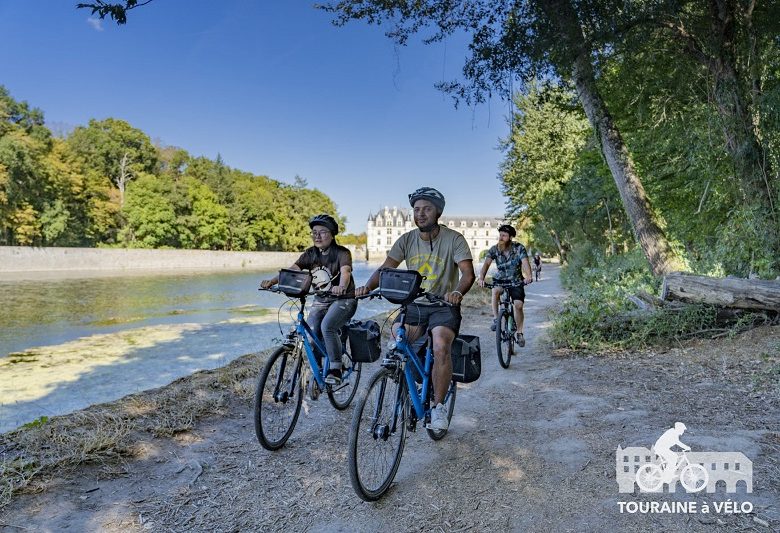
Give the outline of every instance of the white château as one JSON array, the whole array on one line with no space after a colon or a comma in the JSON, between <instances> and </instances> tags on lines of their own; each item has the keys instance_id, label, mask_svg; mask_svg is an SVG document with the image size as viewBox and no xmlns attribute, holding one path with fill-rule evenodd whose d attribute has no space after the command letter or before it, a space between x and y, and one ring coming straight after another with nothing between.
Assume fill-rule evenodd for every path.
<instances>
[{"instance_id":1,"label":"white ch\u00e2teau","mask_svg":"<svg viewBox=\"0 0 780 533\"><path fill-rule=\"evenodd\" d=\"M402 234L412 230L415 226L411 209L386 206L375 214L371 213L368 217L366 234L367 238L367 256L370 261L384 260L392 245ZM472 255L476 262L498 239L497 229L503 222L503 218L498 216L452 216L442 215L439 223L459 232L465 237L471 250Z\"/></svg>"}]
</instances>

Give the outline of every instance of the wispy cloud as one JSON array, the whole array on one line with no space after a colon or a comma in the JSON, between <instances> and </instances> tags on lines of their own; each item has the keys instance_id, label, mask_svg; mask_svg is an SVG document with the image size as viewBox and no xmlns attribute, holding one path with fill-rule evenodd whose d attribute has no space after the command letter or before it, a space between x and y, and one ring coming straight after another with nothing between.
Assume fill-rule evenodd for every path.
<instances>
[{"instance_id":1,"label":"wispy cloud","mask_svg":"<svg viewBox=\"0 0 780 533\"><path fill-rule=\"evenodd\" d=\"M87 23L94 29L97 31L104 31L103 25L103 21L102 20L98 18L91 17L87 19Z\"/></svg>"}]
</instances>

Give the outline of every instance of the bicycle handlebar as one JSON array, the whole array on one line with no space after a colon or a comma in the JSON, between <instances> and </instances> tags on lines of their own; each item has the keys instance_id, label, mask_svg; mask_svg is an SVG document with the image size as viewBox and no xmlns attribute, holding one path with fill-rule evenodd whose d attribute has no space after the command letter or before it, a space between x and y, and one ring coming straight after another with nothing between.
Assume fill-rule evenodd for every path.
<instances>
[{"instance_id":1,"label":"bicycle handlebar","mask_svg":"<svg viewBox=\"0 0 780 533\"><path fill-rule=\"evenodd\" d=\"M484 286L486 288L492 288L496 287L501 288L507 288L522 287L527 285L531 283L531 281L527 281L523 280L521 283L513 282L505 283L507 282L497 282L495 281L491 283L485 283Z\"/></svg>"},{"instance_id":2,"label":"bicycle handlebar","mask_svg":"<svg viewBox=\"0 0 780 533\"><path fill-rule=\"evenodd\" d=\"M326 297L336 299L354 299L359 298L352 293L347 294L337 295L329 291L315 290L308 292L305 296L312 295ZM258 291L266 291L283 294L283 291L278 288L278 285L274 285L267 288L262 287L258 287Z\"/></svg>"},{"instance_id":3,"label":"bicycle handlebar","mask_svg":"<svg viewBox=\"0 0 780 533\"><path fill-rule=\"evenodd\" d=\"M432 303L436 303L450 307L454 307L455 305L445 300L444 298L422 290L418 293L417 297L425 297L428 301ZM355 297L356 299L375 298L382 298L382 296L379 288L377 288L364 295Z\"/></svg>"}]
</instances>

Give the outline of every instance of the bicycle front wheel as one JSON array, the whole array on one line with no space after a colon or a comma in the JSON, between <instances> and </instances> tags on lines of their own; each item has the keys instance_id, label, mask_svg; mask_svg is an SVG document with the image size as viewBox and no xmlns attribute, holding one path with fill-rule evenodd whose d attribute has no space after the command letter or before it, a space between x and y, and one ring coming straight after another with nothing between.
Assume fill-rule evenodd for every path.
<instances>
[{"instance_id":1,"label":"bicycle front wheel","mask_svg":"<svg viewBox=\"0 0 780 533\"><path fill-rule=\"evenodd\" d=\"M285 345L278 348L270 357L263 368L256 387L254 403L254 420L257 439L263 447L269 450L277 450L284 445L292 433L300 413L303 395L303 387L301 376L302 356L294 347Z\"/></svg>"},{"instance_id":2,"label":"bicycle front wheel","mask_svg":"<svg viewBox=\"0 0 780 533\"><path fill-rule=\"evenodd\" d=\"M497 354L501 367L508 368L510 363L513 349L512 334L509 325L509 315L505 313L502 313L496 325L496 346Z\"/></svg>"},{"instance_id":3,"label":"bicycle front wheel","mask_svg":"<svg viewBox=\"0 0 780 533\"><path fill-rule=\"evenodd\" d=\"M683 487L689 492L698 492L706 488L708 481L708 472L702 465L696 464L690 464L681 471L680 480Z\"/></svg>"},{"instance_id":4,"label":"bicycle front wheel","mask_svg":"<svg viewBox=\"0 0 780 533\"><path fill-rule=\"evenodd\" d=\"M346 350L342 357L342 383L334 387L329 387L327 392L330 403L338 410L343 410L347 408L355 397L358 387L361 375L362 363L354 363L349 353Z\"/></svg>"},{"instance_id":5,"label":"bicycle front wheel","mask_svg":"<svg viewBox=\"0 0 780 533\"><path fill-rule=\"evenodd\" d=\"M409 399L403 374L396 370L383 368L374 375L366 390L361 395L354 411L350 431L348 453L348 460L351 483L358 496L365 501L376 501L388 490L399 467L405 443L406 433L406 421L409 414Z\"/></svg>"}]
</instances>

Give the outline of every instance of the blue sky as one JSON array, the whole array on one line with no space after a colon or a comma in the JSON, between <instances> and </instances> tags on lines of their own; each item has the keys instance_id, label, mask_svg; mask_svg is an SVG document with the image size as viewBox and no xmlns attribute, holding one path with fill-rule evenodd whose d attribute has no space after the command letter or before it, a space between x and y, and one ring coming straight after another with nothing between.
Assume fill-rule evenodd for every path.
<instances>
[{"instance_id":1,"label":"blue sky","mask_svg":"<svg viewBox=\"0 0 780 533\"><path fill-rule=\"evenodd\" d=\"M92 19L88 10L75 10L76 0L0 0L0 81L15 97L43 110L48 123L54 127L83 125L90 119L121 118L164 144L182 147L192 154L214 158L218 153L232 167L291 183L297 174L331 197L348 220L348 232L364 232L367 215L385 205L405 205L407 194L422 184L437 187L447 196L447 215L502 215L505 206L497 174L502 155L496 146L508 133L509 105L497 99L476 107L455 109L451 99L434 88L436 82L458 78L466 53L465 40L454 37L443 43L423 45L418 37L405 47L395 47L381 28L356 21L340 29L330 24L330 15L312 8L314 2L299 0L158 0L130 12L127 26Z\"/></svg>"}]
</instances>

